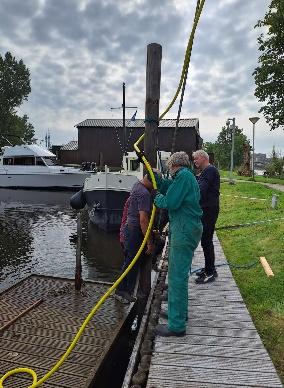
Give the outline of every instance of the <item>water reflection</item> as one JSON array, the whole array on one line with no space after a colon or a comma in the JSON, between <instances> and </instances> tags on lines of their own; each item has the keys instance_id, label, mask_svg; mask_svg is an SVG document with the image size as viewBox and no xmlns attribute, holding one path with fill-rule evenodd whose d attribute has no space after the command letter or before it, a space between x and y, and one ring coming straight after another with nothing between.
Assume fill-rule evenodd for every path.
<instances>
[{"instance_id":1,"label":"water reflection","mask_svg":"<svg viewBox=\"0 0 284 388\"><path fill-rule=\"evenodd\" d=\"M85 246L83 243L84 260L86 267L88 271L88 278L94 279L99 279L101 275L106 273L110 271L116 273L120 272L118 270L121 266L123 258L118 236L118 234L116 233L109 234L95 226L95 225L89 222L87 230L88 232L87 243Z\"/></svg>"},{"instance_id":2,"label":"water reflection","mask_svg":"<svg viewBox=\"0 0 284 388\"><path fill-rule=\"evenodd\" d=\"M5 288L22 278L32 273L60 276L73 277L75 269L76 241L76 212L69 207L70 192L56 192L0 189L0 290ZM112 281L116 278L121 264L121 252L117 235L109 235L88 224L87 216L84 212L83 227L82 264L82 273L84 278Z\"/></svg>"}]
</instances>

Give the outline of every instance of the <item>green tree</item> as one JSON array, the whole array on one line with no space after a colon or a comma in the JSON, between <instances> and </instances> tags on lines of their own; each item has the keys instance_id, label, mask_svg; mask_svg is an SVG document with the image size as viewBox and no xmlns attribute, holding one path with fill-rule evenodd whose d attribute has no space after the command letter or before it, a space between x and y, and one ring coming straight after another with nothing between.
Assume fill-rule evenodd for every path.
<instances>
[{"instance_id":1,"label":"green tree","mask_svg":"<svg viewBox=\"0 0 284 388\"><path fill-rule=\"evenodd\" d=\"M258 60L259 66L255 69L254 74L256 87L255 94L259 101L265 103L258 112L263 112L265 119L270 125L272 130L279 128L284 126L284 43L284 0L272 0L267 12L263 20L259 20L255 27L265 27L267 32L260 35L258 39L260 55Z\"/></svg>"},{"instance_id":2,"label":"green tree","mask_svg":"<svg viewBox=\"0 0 284 388\"><path fill-rule=\"evenodd\" d=\"M10 140L14 144L19 144L23 141L19 139L29 142L32 140L34 133L32 124L29 123L27 114L21 117L16 114L16 110L28 97L28 96L31 91L30 82L30 73L28 69L25 65L22 60L17 61L10 52L7 52L4 57L0 56L0 134ZM0 145L8 143L1 136Z\"/></svg>"},{"instance_id":3,"label":"green tree","mask_svg":"<svg viewBox=\"0 0 284 388\"><path fill-rule=\"evenodd\" d=\"M231 154L232 140L232 132L230 128L223 126L218 136L217 140L214 144L214 149L215 159L219 164L220 168L225 169L229 169L230 167ZM243 162L243 143L249 143L248 138L243 133L243 129L239 129L237 125L235 128L234 143L234 168L241 166Z\"/></svg>"},{"instance_id":4,"label":"green tree","mask_svg":"<svg viewBox=\"0 0 284 388\"><path fill-rule=\"evenodd\" d=\"M204 146L202 147L204 151L206 151L208 154L213 153L215 154L216 148L215 143L211 142L206 142L202 145Z\"/></svg>"},{"instance_id":5,"label":"green tree","mask_svg":"<svg viewBox=\"0 0 284 388\"><path fill-rule=\"evenodd\" d=\"M276 147L273 147L272 152L270 156L270 161L266 167L265 172L266 175L270 177L277 177L282 178L284 174L284 159L281 155L281 153L276 151L275 148Z\"/></svg>"}]
</instances>

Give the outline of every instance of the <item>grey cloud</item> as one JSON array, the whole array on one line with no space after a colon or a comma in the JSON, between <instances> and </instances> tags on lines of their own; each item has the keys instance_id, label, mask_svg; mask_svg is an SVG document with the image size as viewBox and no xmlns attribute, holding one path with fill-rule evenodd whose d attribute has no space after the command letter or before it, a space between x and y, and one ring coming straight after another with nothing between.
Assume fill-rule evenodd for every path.
<instances>
[{"instance_id":1,"label":"grey cloud","mask_svg":"<svg viewBox=\"0 0 284 388\"><path fill-rule=\"evenodd\" d=\"M24 105L30 117L40 117L39 112L44 109L44 117L53 116L55 111L59 118L69 114L73 121L78 115L78 122L90 114L102 117L121 117L121 111L111 112L109 107L122 105L122 81L126 82L126 103L139 106L139 117L143 117L145 94L146 45L154 41L163 45L161 92L161 110L169 103L175 92L179 81L186 46L191 27L189 23L192 19L194 11L193 1L183 10L176 9L173 0L138 1L90 0L84 8L79 0L46 0L41 8L39 0L1 0L0 5L0 31L5 40L0 43L1 53L13 47L15 57L21 55L31 71L32 81L32 91L28 103ZM252 29L258 18L262 18L266 10L269 0L252 0L248 2L242 0L228 1L217 0L219 3L207 1L196 34L182 113L190 114L194 112L196 116L209 115L224 115L246 111L255 111L257 103L253 95L254 87L252 73L257 63L257 32ZM168 116L175 117L178 105L178 101ZM72 128L75 123L69 119Z\"/></svg>"}]
</instances>

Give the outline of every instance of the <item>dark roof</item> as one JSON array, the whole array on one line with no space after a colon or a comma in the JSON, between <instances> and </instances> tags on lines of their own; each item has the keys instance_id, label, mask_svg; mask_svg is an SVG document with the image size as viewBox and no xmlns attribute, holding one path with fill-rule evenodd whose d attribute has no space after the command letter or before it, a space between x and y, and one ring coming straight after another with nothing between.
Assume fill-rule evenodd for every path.
<instances>
[{"instance_id":1,"label":"dark roof","mask_svg":"<svg viewBox=\"0 0 284 388\"><path fill-rule=\"evenodd\" d=\"M71 141L65 145L61 147L61 150L66 151L71 151L78 150L78 141Z\"/></svg>"},{"instance_id":2,"label":"dark roof","mask_svg":"<svg viewBox=\"0 0 284 388\"><path fill-rule=\"evenodd\" d=\"M123 119L87 119L75 125L77 127L89 127L110 128L115 128L123 126ZM179 123L179 127L194 128L198 131L199 123L199 119L195 118L191 118L189 119L180 119ZM139 128L144 128L145 124L143 119L136 119L134 122L127 118L126 122L126 127ZM159 128L166 127L174 128L176 123L176 119L162 119L159 124Z\"/></svg>"}]
</instances>

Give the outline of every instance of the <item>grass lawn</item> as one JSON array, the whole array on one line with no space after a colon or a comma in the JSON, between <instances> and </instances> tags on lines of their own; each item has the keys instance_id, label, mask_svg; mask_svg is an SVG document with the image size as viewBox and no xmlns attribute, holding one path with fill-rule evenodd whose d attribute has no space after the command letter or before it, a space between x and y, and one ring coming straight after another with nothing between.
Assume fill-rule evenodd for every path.
<instances>
[{"instance_id":1,"label":"grass lawn","mask_svg":"<svg viewBox=\"0 0 284 388\"><path fill-rule=\"evenodd\" d=\"M255 181L257 182L261 182L273 184L280 184L284 185L284 179L276 178L268 178L261 176L255 176ZM233 179L253 181L252 178L252 177L239 176L236 172L233 172ZM219 171L221 178L225 178L229 179L229 172L224 170L219 170Z\"/></svg>"},{"instance_id":2,"label":"grass lawn","mask_svg":"<svg viewBox=\"0 0 284 388\"><path fill-rule=\"evenodd\" d=\"M275 276L268 279L260 263L249 269L231 269L246 304L264 344L267 349L282 380L284 383L284 220L267 223L234 229L223 230L216 230L228 261L238 265L244 265L259 260L259 256L265 256L271 267ZM284 218L284 193L279 192L278 209L271 209L271 196L276 191L255 183L237 183L233 186L224 181L221 185L221 210L216 227L269 219ZM268 201L261 201L238 198L233 196L244 196L262 198Z\"/></svg>"}]
</instances>

